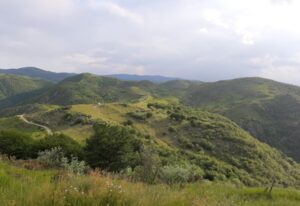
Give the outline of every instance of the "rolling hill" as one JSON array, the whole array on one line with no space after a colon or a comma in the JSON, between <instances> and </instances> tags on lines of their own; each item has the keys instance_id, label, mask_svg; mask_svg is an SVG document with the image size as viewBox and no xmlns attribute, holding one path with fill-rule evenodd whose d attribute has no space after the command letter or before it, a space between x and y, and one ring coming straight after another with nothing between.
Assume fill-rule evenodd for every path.
<instances>
[{"instance_id":1,"label":"rolling hill","mask_svg":"<svg viewBox=\"0 0 300 206\"><path fill-rule=\"evenodd\" d=\"M203 178L211 180L228 180L237 179L247 185L266 185L271 183L275 179L278 184L287 185L293 185L300 181L300 166L277 150L272 148L266 144L260 142L227 118L214 114L181 106L168 100L149 98L138 102L127 104L108 103L103 105L87 104L74 105L66 108L55 108L45 111L40 111L26 114L26 118L33 122L48 126L54 131L66 134L83 144L85 139L89 138L93 133L93 125L97 122L105 123L113 125L126 125L138 134L145 147L151 147L153 155L158 154L163 165L191 165L198 169L203 170Z\"/></svg>"},{"instance_id":2,"label":"rolling hill","mask_svg":"<svg viewBox=\"0 0 300 206\"><path fill-rule=\"evenodd\" d=\"M200 108L226 116L246 130L250 132L253 136L266 143L279 149L296 160L300 162L300 152L299 148L300 144L300 87L281 83L266 79L260 78L243 78L231 80L192 86L182 96L182 101L187 105Z\"/></svg>"},{"instance_id":3,"label":"rolling hill","mask_svg":"<svg viewBox=\"0 0 300 206\"><path fill-rule=\"evenodd\" d=\"M86 103L101 103L112 102L133 101L138 99L146 95L151 94L155 95L157 91L157 85L151 82L147 81L141 81L137 82L131 81L122 81L114 78L108 77L103 77L90 74L80 74L75 76L68 78L60 82L41 95L36 97L33 101L35 102L44 103L63 105Z\"/></svg>"},{"instance_id":4,"label":"rolling hill","mask_svg":"<svg viewBox=\"0 0 300 206\"><path fill-rule=\"evenodd\" d=\"M13 75L6 75L0 74L0 100L2 100L13 96L31 92L46 87L48 87L52 84L49 82L37 79L35 79Z\"/></svg>"},{"instance_id":5,"label":"rolling hill","mask_svg":"<svg viewBox=\"0 0 300 206\"><path fill-rule=\"evenodd\" d=\"M106 75L109 77L118 78L116 79L127 81L149 81L155 83L162 83L174 80L178 80L180 78L168 77L157 75L140 75L122 74L113 74L111 75Z\"/></svg>"},{"instance_id":6,"label":"rolling hill","mask_svg":"<svg viewBox=\"0 0 300 206\"><path fill-rule=\"evenodd\" d=\"M68 77L75 75L74 73L59 73L47 71L34 67L21 67L23 68L13 69L0 69L0 74L10 74L22 76L26 76L34 78L37 78L45 80L54 82L58 82Z\"/></svg>"}]
</instances>

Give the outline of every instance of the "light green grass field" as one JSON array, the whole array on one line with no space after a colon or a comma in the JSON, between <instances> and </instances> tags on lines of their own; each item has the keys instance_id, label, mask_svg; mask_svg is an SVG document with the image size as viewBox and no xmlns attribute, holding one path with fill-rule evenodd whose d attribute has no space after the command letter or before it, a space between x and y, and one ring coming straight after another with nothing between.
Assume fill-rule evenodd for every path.
<instances>
[{"instance_id":1,"label":"light green grass field","mask_svg":"<svg viewBox=\"0 0 300 206\"><path fill-rule=\"evenodd\" d=\"M29 170L15 167L1 161L0 164L0 206L53 206L51 205L63 206L69 205L76 206L115 206L119 205L126 206L207 206L299 206L300 202L300 191L292 189L283 189L275 188L271 194L265 193L263 188L251 188L239 187L226 183L220 183L202 182L186 185L182 188L175 186L171 187L164 185L148 185L141 183L134 183L107 175L102 175L98 172L93 172L85 176L75 176L65 173L53 170Z\"/></svg>"}]
</instances>

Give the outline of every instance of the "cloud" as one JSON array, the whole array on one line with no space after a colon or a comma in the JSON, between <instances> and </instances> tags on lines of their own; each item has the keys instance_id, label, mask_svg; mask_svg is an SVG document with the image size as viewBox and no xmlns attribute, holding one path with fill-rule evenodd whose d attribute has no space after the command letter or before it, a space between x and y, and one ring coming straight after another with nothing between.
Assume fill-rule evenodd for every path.
<instances>
[{"instance_id":1,"label":"cloud","mask_svg":"<svg viewBox=\"0 0 300 206\"><path fill-rule=\"evenodd\" d=\"M223 19L221 14L218 10L214 9L205 9L202 14L203 14L203 18L207 21L221 27L228 30L229 26Z\"/></svg>"},{"instance_id":2,"label":"cloud","mask_svg":"<svg viewBox=\"0 0 300 206\"><path fill-rule=\"evenodd\" d=\"M299 83L296 78L300 79L300 75L297 71L300 66L300 29L297 25L300 18L300 2L281 3L269 0L238 1L234 0L223 1L219 0L193 0L185 1L181 0L149 1L125 0L18 0L0 0L0 7L0 67L5 68L20 67L30 65L56 71L94 72L98 74L121 73L157 74L207 81L212 81L247 76L257 76L272 77L282 81ZM294 76L284 75L284 71L292 72ZM281 75L270 75L277 70Z\"/></svg>"},{"instance_id":3,"label":"cloud","mask_svg":"<svg viewBox=\"0 0 300 206\"><path fill-rule=\"evenodd\" d=\"M286 83L296 84L300 85L300 70L299 66L300 62L300 58L299 54L295 54L297 55L287 58L269 55L265 55L264 57L258 57L250 59L250 63L258 67L259 69L258 76L260 76L268 78L279 81L288 82Z\"/></svg>"},{"instance_id":4,"label":"cloud","mask_svg":"<svg viewBox=\"0 0 300 206\"><path fill-rule=\"evenodd\" d=\"M93 9L97 9L101 10L106 11L112 14L129 20L135 23L139 24L143 24L144 22L143 18L140 15L129 10L124 7L121 7L119 4L108 1L107 2L103 2L95 0L90 0L90 5Z\"/></svg>"},{"instance_id":5,"label":"cloud","mask_svg":"<svg viewBox=\"0 0 300 206\"><path fill-rule=\"evenodd\" d=\"M277 4L288 3L292 3L293 0L271 0L272 3Z\"/></svg>"}]
</instances>

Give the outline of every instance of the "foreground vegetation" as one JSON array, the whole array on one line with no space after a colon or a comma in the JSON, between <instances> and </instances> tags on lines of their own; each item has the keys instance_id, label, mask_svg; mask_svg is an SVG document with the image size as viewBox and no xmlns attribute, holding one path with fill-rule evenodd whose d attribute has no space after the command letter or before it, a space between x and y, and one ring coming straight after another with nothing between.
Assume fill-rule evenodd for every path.
<instances>
[{"instance_id":1,"label":"foreground vegetation","mask_svg":"<svg viewBox=\"0 0 300 206\"><path fill-rule=\"evenodd\" d=\"M266 192L264 188L247 188L240 185L236 185L228 183L203 181L182 186L177 185L169 186L161 184L155 185L148 185L143 183L133 182L123 179L118 176L110 174L104 174L98 171L92 171L87 175L79 176L60 170L30 170L22 168L26 163L17 161L9 162L2 160L0 162L0 205L11 206L39 206L43 206L52 205L63 206L67 205L78 206L108 205L113 206L119 205L168 206L190 206L194 205L209 206L230 206L234 205L249 206L265 205L280 206L294 206L299 205L300 199L300 192L296 190L287 188L283 189L278 188L274 188L271 193Z\"/></svg>"}]
</instances>

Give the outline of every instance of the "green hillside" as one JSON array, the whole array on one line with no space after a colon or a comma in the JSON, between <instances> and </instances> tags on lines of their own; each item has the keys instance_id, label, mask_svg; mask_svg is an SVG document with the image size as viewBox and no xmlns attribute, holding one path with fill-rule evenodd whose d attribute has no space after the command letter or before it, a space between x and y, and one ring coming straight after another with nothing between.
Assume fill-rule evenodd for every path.
<instances>
[{"instance_id":1,"label":"green hillside","mask_svg":"<svg viewBox=\"0 0 300 206\"><path fill-rule=\"evenodd\" d=\"M132 101L136 100L141 97L150 93L154 93L157 87L155 84L147 81L135 82L123 81L108 77L101 77L90 74L81 74L66 79L53 87L41 95L37 97L34 101L42 103L46 103L63 105L85 103L100 103L109 102Z\"/></svg>"},{"instance_id":2,"label":"green hillside","mask_svg":"<svg viewBox=\"0 0 300 206\"><path fill-rule=\"evenodd\" d=\"M13 75L6 75L0 74L0 100L17 95L31 92L37 90L38 90L44 87L51 85L50 83L42 80L34 79L28 77L24 77Z\"/></svg>"},{"instance_id":3,"label":"green hillside","mask_svg":"<svg viewBox=\"0 0 300 206\"><path fill-rule=\"evenodd\" d=\"M68 77L70 77L75 75L77 74L71 73L60 73L52 72L44 70L34 67L21 67L23 68L13 69L0 69L0 74L9 74L13 75L26 76L28 77L42 79L48 81L54 82L58 82Z\"/></svg>"},{"instance_id":4,"label":"green hillside","mask_svg":"<svg viewBox=\"0 0 300 206\"><path fill-rule=\"evenodd\" d=\"M300 162L300 152L299 148L300 142L300 136L298 135L300 131L300 87L289 85L261 78L243 78L239 79L204 84L190 87L186 93L182 97L182 101L187 105L197 107L224 115L232 120L249 132L255 137L279 149L296 160Z\"/></svg>"},{"instance_id":5,"label":"green hillside","mask_svg":"<svg viewBox=\"0 0 300 206\"><path fill-rule=\"evenodd\" d=\"M150 98L141 102L130 104L105 104L100 106L91 104L79 105L73 105L72 107L57 109L53 109L47 112L37 112L26 115L28 119L48 126L56 132L61 132L72 137L84 145L85 139L89 138L93 133L92 125L96 122L105 122L112 125L123 125L136 131L140 139L147 147L151 146L165 165L191 165L203 171L203 178L211 180L231 180L235 179L249 185L267 185L275 179L278 184L289 185L298 184L300 176L298 165L294 162L276 150L260 142L229 120L219 115L183 107L176 104L171 103L167 100L156 100Z\"/></svg>"}]
</instances>

